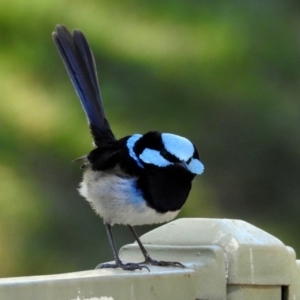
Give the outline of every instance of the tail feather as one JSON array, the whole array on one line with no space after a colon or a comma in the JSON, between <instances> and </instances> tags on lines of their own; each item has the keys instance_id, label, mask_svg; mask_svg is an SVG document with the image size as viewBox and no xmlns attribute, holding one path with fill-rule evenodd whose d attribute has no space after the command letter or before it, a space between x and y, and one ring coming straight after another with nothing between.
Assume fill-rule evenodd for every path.
<instances>
[{"instance_id":1,"label":"tail feather","mask_svg":"<svg viewBox=\"0 0 300 300\"><path fill-rule=\"evenodd\" d=\"M105 115L98 83L98 79L94 57L86 39L84 35L81 31L75 30L72 35L64 25L57 25L56 30L52 35L53 39L66 68L87 117L92 134L96 145L98 146L104 142L115 140L114 136Z\"/></svg>"}]
</instances>

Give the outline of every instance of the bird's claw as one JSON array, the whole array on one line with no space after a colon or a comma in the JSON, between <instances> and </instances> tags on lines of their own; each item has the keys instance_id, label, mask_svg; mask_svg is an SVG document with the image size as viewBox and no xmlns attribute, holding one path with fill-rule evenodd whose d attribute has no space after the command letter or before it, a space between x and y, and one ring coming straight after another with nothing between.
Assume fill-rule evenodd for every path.
<instances>
[{"instance_id":1,"label":"bird's claw","mask_svg":"<svg viewBox=\"0 0 300 300\"><path fill-rule=\"evenodd\" d=\"M185 268L185 266L179 262L163 261L159 261L155 260L150 257L146 259L143 263L152 265L156 266L169 267L178 267Z\"/></svg>"},{"instance_id":2,"label":"bird's claw","mask_svg":"<svg viewBox=\"0 0 300 300\"><path fill-rule=\"evenodd\" d=\"M120 268L123 270L133 271L137 270L141 270L144 268L148 270L150 272L149 268L146 266L142 264L138 263L127 263L125 264L121 262L117 262L119 263L109 263L99 264L96 268L96 269L113 268Z\"/></svg>"}]
</instances>

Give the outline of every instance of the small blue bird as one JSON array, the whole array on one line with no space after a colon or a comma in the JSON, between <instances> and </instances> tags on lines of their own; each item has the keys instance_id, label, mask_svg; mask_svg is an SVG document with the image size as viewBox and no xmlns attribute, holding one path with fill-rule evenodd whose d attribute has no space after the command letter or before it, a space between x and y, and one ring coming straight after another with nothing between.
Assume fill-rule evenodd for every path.
<instances>
[{"instance_id":1,"label":"small blue bird","mask_svg":"<svg viewBox=\"0 0 300 300\"><path fill-rule=\"evenodd\" d=\"M188 197L194 177L203 172L204 167L199 158L198 152L193 143L183 137L169 133L162 133L155 131L151 131L145 134L134 134L120 139L116 139L106 118L101 98L94 56L83 33L76 29L71 34L64 25L58 25L52 35L55 44L66 68L85 112L94 142L95 147L89 154L78 159L83 162L84 175L79 189L80 193L103 219L116 263L99 264L98 268L120 268L124 270L148 269L145 264L164 266L183 266L178 262L158 261L151 258L132 226L167 222L175 218ZM135 238L145 258L145 262L137 263L123 263L120 259L115 244L111 227L114 223L128 226Z\"/></svg>"}]
</instances>

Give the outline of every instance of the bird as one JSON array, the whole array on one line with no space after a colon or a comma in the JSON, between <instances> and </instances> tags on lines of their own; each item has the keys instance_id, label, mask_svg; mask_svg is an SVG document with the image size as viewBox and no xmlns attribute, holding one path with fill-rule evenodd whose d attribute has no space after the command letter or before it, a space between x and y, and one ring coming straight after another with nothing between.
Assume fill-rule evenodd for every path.
<instances>
[{"instance_id":1,"label":"bird","mask_svg":"<svg viewBox=\"0 0 300 300\"><path fill-rule=\"evenodd\" d=\"M79 186L79 193L87 200L98 215L102 217L114 259L114 263L102 263L95 268L117 268L132 271L145 269L149 270L148 265L171 267L184 267L180 262L158 261L151 257L136 232L134 226L164 223L170 221L176 217L188 197L195 176L203 173L204 168L195 145L187 138L170 133L163 133L154 130L143 134L137 133L117 139L114 134L106 117L101 96L95 60L92 51L84 34L79 30L69 31L66 26L60 24L55 26L52 37L59 54L64 64L85 113L93 140L93 148L89 153L76 160L82 161L83 179ZM128 226L133 235L145 259L143 262L123 262L119 256L111 227L116 224Z\"/></svg>"}]
</instances>

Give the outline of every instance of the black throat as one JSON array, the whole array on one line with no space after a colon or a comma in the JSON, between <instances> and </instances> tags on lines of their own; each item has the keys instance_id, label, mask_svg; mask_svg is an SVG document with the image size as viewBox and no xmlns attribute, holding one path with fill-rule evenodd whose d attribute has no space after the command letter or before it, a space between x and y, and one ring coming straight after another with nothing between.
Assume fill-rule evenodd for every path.
<instances>
[{"instance_id":1,"label":"black throat","mask_svg":"<svg viewBox=\"0 0 300 300\"><path fill-rule=\"evenodd\" d=\"M180 210L187 198L189 194L191 187L192 179L196 176L185 169L181 167L172 165L164 168L153 166L146 168L148 169L143 175L139 177L138 182L138 187L143 191L143 195L149 206L155 210L160 213L165 213L171 211L175 211Z\"/></svg>"}]
</instances>

